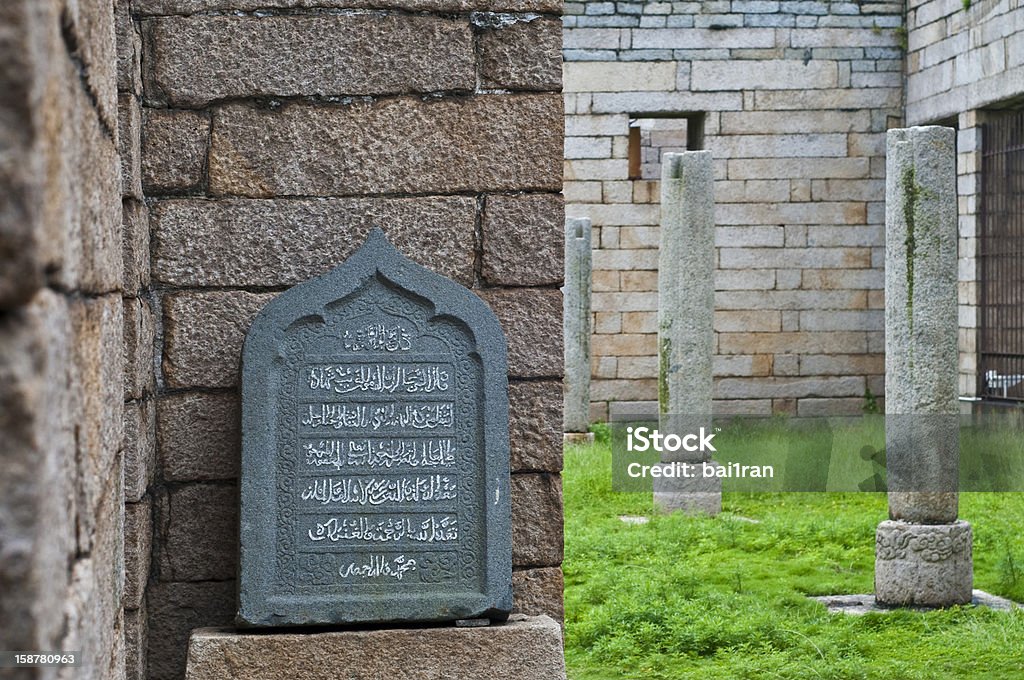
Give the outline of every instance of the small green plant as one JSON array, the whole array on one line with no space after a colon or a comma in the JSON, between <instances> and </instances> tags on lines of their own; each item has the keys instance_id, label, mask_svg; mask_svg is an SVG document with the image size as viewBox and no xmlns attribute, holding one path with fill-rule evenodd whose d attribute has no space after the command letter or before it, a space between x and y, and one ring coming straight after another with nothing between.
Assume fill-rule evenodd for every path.
<instances>
[{"instance_id":1,"label":"small green plant","mask_svg":"<svg viewBox=\"0 0 1024 680\"><path fill-rule=\"evenodd\" d=\"M1019 582L1021 576L1020 567L1013 552L1008 543L1005 548L1005 552L1000 562L999 567L1003 586L1008 589L1015 589Z\"/></svg>"},{"instance_id":2,"label":"small green plant","mask_svg":"<svg viewBox=\"0 0 1024 680\"><path fill-rule=\"evenodd\" d=\"M972 4L972 0L962 0L963 9L966 11L969 10Z\"/></svg>"},{"instance_id":3,"label":"small green plant","mask_svg":"<svg viewBox=\"0 0 1024 680\"><path fill-rule=\"evenodd\" d=\"M590 432L594 434L595 443L602 444L609 444L611 440L611 432L610 425L605 422L598 422L592 424L589 429Z\"/></svg>"},{"instance_id":4,"label":"small green plant","mask_svg":"<svg viewBox=\"0 0 1024 680\"><path fill-rule=\"evenodd\" d=\"M876 394L875 396L869 386L865 389L864 402L862 406L862 411L866 414L873 415L882 413Z\"/></svg>"},{"instance_id":5,"label":"small green plant","mask_svg":"<svg viewBox=\"0 0 1024 680\"><path fill-rule=\"evenodd\" d=\"M740 571L736 570L734 573L734 592L738 594L743 594L743 586L742 575Z\"/></svg>"},{"instance_id":6,"label":"small green plant","mask_svg":"<svg viewBox=\"0 0 1024 680\"><path fill-rule=\"evenodd\" d=\"M899 45L905 52L908 48L908 32L906 27L901 26L894 29L894 33L897 39Z\"/></svg>"}]
</instances>

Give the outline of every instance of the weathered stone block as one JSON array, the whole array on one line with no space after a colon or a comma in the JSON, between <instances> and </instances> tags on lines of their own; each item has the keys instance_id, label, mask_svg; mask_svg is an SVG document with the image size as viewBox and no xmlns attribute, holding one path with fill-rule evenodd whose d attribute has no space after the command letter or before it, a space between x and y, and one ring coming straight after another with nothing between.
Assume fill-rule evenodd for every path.
<instances>
[{"instance_id":1,"label":"weathered stone block","mask_svg":"<svg viewBox=\"0 0 1024 680\"><path fill-rule=\"evenodd\" d=\"M125 637L124 633L125 621L125 610L117 610L112 626L113 633L109 649L104 660L106 663L99 676L103 680L124 680L126 659L125 654Z\"/></svg>"},{"instance_id":2,"label":"weathered stone block","mask_svg":"<svg viewBox=\"0 0 1024 680\"><path fill-rule=\"evenodd\" d=\"M46 213L42 178L48 158L56 156L55 146L60 142L58 138L41 140L42 117L33 114L33 108L42 97L45 62L41 57L56 42L51 29L58 20L56 4L42 4L28 0L14 0L0 5L0 23L6 28L5 37L0 44L0 60L6 67L0 75L0 91L4 92L0 107L0 115L5 121L0 130L0 148L5 149L0 161L0 309L9 309L28 302L43 284L48 257L46 236L40 228ZM56 109L58 103L47 97L46 103ZM63 88L56 87L58 96Z\"/></svg>"},{"instance_id":3,"label":"weathered stone block","mask_svg":"<svg viewBox=\"0 0 1024 680\"><path fill-rule=\"evenodd\" d=\"M477 10L487 11L560 13L562 6L561 0L134 0L133 5L135 11L141 14L157 15L166 14L191 14L214 10L239 10L248 11L269 8L393 8L413 12L435 11L456 13Z\"/></svg>"},{"instance_id":4,"label":"weathered stone block","mask_svg":"<svg viewBox=\"0 0 1024 680\"><path fill-rule=\"evenodd\" d=\"M671 61L659 62L566 62L563 66L565 92L594 92L669 91L675 89L677 64Z\"/></svg>"},{"instance_id":5,"label":"weathered stone block","mask_svg":"<svg viewBox=\"0 0 1024 680\"><path fill-rule=\"evenodd\" d=\"M131 15L131 0L115 0L115 22L117 65L117 86L119 91L137 95L141 95L141 60L142 42Z\"/></svg>"},{"instance_id":6,"label":"weathered stone block","mask_svg":"<svg viewBox=\"0 0 1024 680\"><path fill-rule=\"evenodd\" d=\"M86 552L91 550L98 509L104 487L120 460L119 454L123 435L122 405L124 400L122 298L118 295L107 295L96 298L82 298L74 301L70 308L75 337L73 359L80 391L81 419L77 432L78 451L76 456L78 472L77 498L79 551Z\"/></svg>"},{"instance_id":7,"label":"weathered stone block","mask_svg":"<svg viewBox=\"0 0 1024 680\"><path fill-rule=\"evenodd\" d=\"M483 87L516 90L560 90L562 85L561 60L562 38L562 23L555 19L540 18L529 21L521 21L484 32L479 39L480 61L480 75Z\"/></svg>"},{"instance_id":8,"label":"weathered stone block","mask_svg":"<svg viewBox=\"0 0 1024 680\"><path fill-rule=\"evenodd\" d=\"M972 529L967 522L959 520L952 524L924 525L893 521L884 521L879 524L876 535L875 593L878 603L899 606L947 606L971 603L973 577L972 566Z\"/></svg>"},{"instance_id":9,"label":"weathered stone block","mask_svg":"<svg viewBox=\"0 0 1024 680\"><path fill-rule=\"evenodd\" d=\"M153 532L151 503L148 498L138 503L126 503L124 509L125 516L124 531L125 582L123 600L123 608L130 610L135 610L141 607L149 575L150 560Z\"/></svg>"},{"instance_id":10,"label":"weathered stone block","mask_svg":"<svg viewBox=\"0 0 1024 680\"><path fill-rule=\"evenodd\" d=\"M562 468L562 384L557 381L513 381L509 383L511 466L512 472L532 471L559 472Z\"/></svg>"},{"instance_id":11,"label":"weathered stone block","mask_svg":"<svg viewBox=\"0 0 1024 680\"><path fill-rule=\"evenodd\" d=\"M65 635L58 648L81 650L83 665L76 670L87 677L104 679L114 677L112 670L123 668L123 610L121 605L124 586L124 505L119 465L105 477L106 484L97 507L93 510L95 518L89 555L75 560L71 569L71 581L65 595Z\"/></svg>"},{"instance_id":12,"label":"weathered stone block","mask_svg":"<svg viewBox=\"0 0 1024 680\"><path fill-rule=\"evenodd\" d=\"M160 517L162 528L162 541L159 547L159 573L161 581L201 581L230 579L236 575L238 555L238 489L233 485L205 484L190 484L172 489L161 498Z\"/></svg>"},{"instance_id":13,"label":"weathered stone block","mask_svg":"<svg viewBox=\"0 0 1024 680\"><path fill-rule=\"evenodd\" d=\"M603 380L595 381L592 385L592 401L618 401L643 402L656 401L658 394L656 379L643 380L632 379L628 380Z\"/></svg>"},{"instance_id":14,"label":"weathered stone block","mask_svg":"<svg viewBox=\"0 0 1024 680\"><path fill-rule=\"evenodd\" d=\"M61 217L72 220L62 236L65 249L62 266L57 276L61 283L71 289L78 288L91 293L103 293L120 290L123 273L122 240L121 171L115 137L116 121L108 129L101 126L90 99L80 89L75 92L72 111L66 114L74 124L73 130L63 134L73 135L72 148L69 181L69 195L63 198L69 202L71 215ZM111 108L116 120L117 106L115 98ZM69 121L65 120L60 123L67 126Z\"/></svg>"},{"instance_id":15,"label":"weathered stone block","mask_svg":"<svg viewBox=\"0 0 1024 680\"><path fill-rule=\"evenodd\" d=\"M204 188L210 134L210 116L204 112L185 111L147 108L144 113L143 122L144 126L141 169L142 183L148 196L195 191Z\"/></svg>"},{"instance_id":16,"label":"weathered stone block","mask_svg":"<svg viewBox=\"0 0 1024 680\"><path fill-rule=\"evenodd\" d=\"M209 189L213 194L261 197L288 195L331 195L520 190L560 190L562 179L562 97L553 95L497 95L429 100L403 97L333 106L293 103L271 110L238 103L214 110ZM531 121L530 134L520 134L523 120ZM320 141L310 146L309 139Z\"/></svg>"},{"instance_id":17,"label":"weathered stone block","mask_svg":"<svg viewBox=\"0 0 1024 680\"><path fill-rule=\"evenodd\" d=\"M91 1L63 3L62 29L65 33L65 43L74 57L81 61L81 77L96 102L89 107L90 114L97 109L105 127L109 130L115 130L117 126L117 65L114 2Z\"/></svg>"},{"instance_id":18,"label":"weathered stone block","mask_svg":"<svg viewBox=\"0 0 1024 680\"><path fill-rule=\"evenodd\" d=\"M124 403L124 438L123 442L124 460L124 476L125 494L127 502L138 502L144 497L153 478L155 466L155 411L152 400L143 400Z\"/></svg>"},{"instance_id":19,"label":"weathered stone block","mask_svg":"<svg viewBox=\"0 0 1024 680\"><path fill-rule=\"evenodd\" d=\"M147 70L147 97L155 102L193 108L202 107L211 101L252 96L371 95L444 91L472 91L476 84L472 30L467 21L419 15L363 13L284 16L209 16L171 17L145 22L151 57Z\"/></svg>"},{"instance_id":20,"label":"weathered stone block","mask_svg":"<svg viewBox=\"0 0 1024 680\"><path fill-rule=\"evenodd\" d=\"M490 305L501 322L508 340L510 377L528 378L561 376L563 372L562 306L561 291L540 289L497 289L479 291L480 296Z\"/></svg>"},{"instance_id":21,"label":"weathered stone block","mask_svg":"<svg viewBox=\"0 0 1024 680\"><path fill-rule=\"evenodd\" d=\"M4 597L0 599L0 621L19 621L19 625L0 628L0 642L6 649L29 649L44 642L57 648L62 632L64 600L67 591L68 565L75 553L74 463L75 456L74 427L78 419L71 392L76 386L70 375L67 358L72 354L73 334L65 299L45 288L25 308L0 315L0 449L3 453L3 473L0 477L0 513L3 517L3 558L0 562L0 580L5 584ZM34 620L25 614L34 611L47 614Z\"/></svg>"},{"instance_id":22,"label":"weathered stone block","mask_svg":"<svg viewBox=\"0 0 1024 680\"><path fill-rule=\"evenodd\" d=\"M142 185L140 140L142 136L142 114L138 99L133 94L121 94L118 98L118 148L121 165L121 192L123 196L141 200L143 198Z\"/></svg>"},{"instance_id":23,"label":"weathered stone block","mask_svg":"<svg viewBox=\"0 0 1024 680\"><path fill-rule=\"evenodd\" d=\"M561 480L558 474L512 474L512 509L513 563L514 567L557 566L561 564L563 556L563 513Z\"/></svg>"},{"instance_id":24,"label":"weathered stone block","mask_svg":"<svg viewBox=\"0 0 1024 680\"><path fill-rule=\"evenodd\" d=\"M564 205L559 194L521 194L512 196L494 195L487 198L483 224L483 277L491 284L520 286L528 285L561 284L563 275L563 225Z\"/></svg>"},{"instance_id":25,"label":"weathered stone block","mask_svg":"<svg viewBox=\"0 0 1024 680\"><path fill-rule=\"evenodd\" d=\"M160 465L164 479L173 482L237 479L240 453L240 414L237 394L194 392L168 395L157 402L157 421Z\"/></svg>"},{"instance_id":26,"label":"weathered stone block","mask_svg":"<svg viewBox=\"0 0 1024 680\"><path fill-rule=\"evenodd\" d=\"M767 377L745 378L722 378L715 382L715 397L729 399L756 398L796 398L808 396L827 397L846 397L864 395L864 377L847 375L831 377Z\"/></svg>"},{"instance_id":27,"label":"weathered stone block","mask_svg":"<svg viewBox=\"0 0 1024 680\"><path fill-rule=\"evenodd\" d=\"M123 271L122 287L125 295L135 295L150 284L150 250L149 211L145 203L136 199L128 198L123 201L122 210L122 249Z\"/></svg>"},{"instance_id":28,"label":"weathered stone block","mask_svg":"<svg viewBox=\"0 0 1024 680\"><path fill-rule=\"evenodd\" d=\"M594 355L611 356L653 356L657 354L657 338L656 334L623 333L615 335L594 337L592 341Z\"/></svg>"},{"instance_id":29,"label":"weathered stone block","mask_svg":"<svg viewBox=\"0 0 1024 680\"><path fill-rule=\"evenodd\" d=\"M140 399L144 396L152 393L155 385L154 378L153 346L155 330L154 323L154 314L147 300L140 298L123 298L124 329L124 385L125 399Z\"/></svg>"},{"instance_id":30,"label":"weathered stone block","mask_svg":"<svg viewBox=\"0 0 1024 680\"><path fill-rule=\"evenodd\" d=\"M775 31L771 28L754 28L737 30L682 29L650 29L633 31L632 48L637 49L678 49L683 46L690 50L732 48L775 48Z\"/></svg>"},{"instance_id":31,"label":"weathered stone block","mask_svg":"<svg viewBox=\"0 0 1024 680\"><path fill-rule=\"evenodd\" d=\"M412 259L468 286L474 283L474 241L476 202L473 197L456 196L395 199L362 198L313 200L173 200L157 202L153 207L154 277L161 282L179 286L248 286L293 285L325 272L351 255L374 226L381 226L393 242Z\"/></svg>"},{"instance_id":32,"label":"weathered stone block","mask_svg":"<svg viewBox=\"0 0 1024 680\"><path fill-rule=\"evenodd\" d=\"M498 676L518 676L550 680L565 680L561 627L547 616L529 617L515 616L505 624L480 627L359 630L332 632L306 633L245 634L229 629L204 629L195 631L189 642L187 680L232 680L241 676L253 680L269 680L286 676L320 680L336 677L337 669L343 669L351 680L399 677L411 680L482 680ZM400 654L383 654L381 650L401 650Z\"/></svg>"},{"instance_id":33,"label":"weathered stone block","mask_svg":"<svg viewBox=\"0 0 1024 680\"><path fill-rule=\"evenodd\" d=\"M564 620L563 590L564 586L562 570L556 567L529 569L513 572L514 613L532 615L544 614L560 622Z\"/></svg>"},{"instance_id":34,"label":"weathered stone block","mask_svg":"<svg viewBox=\"0 0 1024 680\"><path fill-rule=\"evenodd\" d=\"M140 609L124 611L125 680L146 680L146 650L148 642L148 609L143 605Z\"/></svg>"},{"instance_id":35,"label":"weathered stone block","mask_svg":"<svg viewBox=\"0 0 1024 680\"><path fill-rule=\"evenodd\" d=\"M695 90L709 90L796 89L831 88L838 85L838 74L836 62L823 60L805 62L797 59L781 60L757 60L757 67L753 68L742 60L719 61L707 60L694 61L691 68L691 87Z\"/></svg>"},{"instance_id":36,"label":"weathered stone block","mask_svg":"<svg viewBox=\"0 0 1024 680\"><path fill-rule=\"evenodd\" d=\"M237 384L240 353L245 334L259 310L273 298L274 294L257 294L240 291L220 291L205 293L177 293L164 298L164 320L165 348L163 368L167 385L172 388L197 386L214 387L229 387Z\"/></svg>"},{"instance_id":37,"label":"weathered stone block","mask_svg":"<svg viewBox=\"0 0 1024 680\"><path fill-rule=\"evenodd\" d=\"M184 676L189 637L193 629L204 626L225 625L233 621L237 607L234 581L207 581L195 583L159 583L150 588L147 597L147 607L149 611L149 627L147 657L148 680L179 680Z\"/></svg>"}]
</instances>

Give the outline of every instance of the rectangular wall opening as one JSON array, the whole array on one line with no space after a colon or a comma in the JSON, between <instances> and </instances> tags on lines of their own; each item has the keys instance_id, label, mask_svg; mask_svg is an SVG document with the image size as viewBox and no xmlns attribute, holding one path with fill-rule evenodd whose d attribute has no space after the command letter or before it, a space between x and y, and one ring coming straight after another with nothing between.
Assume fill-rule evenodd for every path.
<instances>
[{"instance_id":1,"label":"rectangular wall opening","mask_svg":"<svg viewBox=\"0 0 1024 680\"><path fill-rule=\"evenodd\" d=\"M1024 401L1024 110L989 111L982 126L982 179L978 246L979 276L978 394L986 399Z\"/></svg>"}]
</instances>

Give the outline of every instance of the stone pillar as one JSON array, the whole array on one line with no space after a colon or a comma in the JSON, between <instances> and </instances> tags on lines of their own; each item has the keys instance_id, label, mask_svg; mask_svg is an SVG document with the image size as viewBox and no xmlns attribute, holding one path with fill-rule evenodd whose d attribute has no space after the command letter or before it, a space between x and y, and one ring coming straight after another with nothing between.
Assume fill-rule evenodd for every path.
<instances>
[{"instance_id":1,"label":"stone pillar","mask_svg":"<svg viewBox=\"0 0 1024 680\"><path fill-rule=\"evenodd\" d=\"M659 375L659 407L662 431L681 433L711 427L714 288L714 209L712 157L709 151L692 151L678 154L670 153L663 156L661 188L661 226L658 282L659 294L658 329ZM721 479L697 476L689 478L655 478L654 501L658 510L713 514L721 510ZM692 464L710 460L709 454L697 453L662 455L664 463L684 462ZM704 466L696 465L697 474Z\"/></svg>"},{"instance_id":2,"label":"stone pillar","mask_svg":"<svg viewBox=\"0 0 1024 680\"><path fill-rule=\"evenodd\" d=\"M587 218L566 218L565 223L565 268L563 294L564 344L565 374L564 383L564 429L566 441L592 441L593 437L588 431L590 420L589 413L591 368L590 362L591 308L591 221Z\"/></svg>"},{"instance_id":3,"label":"stone pillar","mask_svg":"<svg viewBox=\"0 0 1024 680\"><path fill-rule=\"evenodd\" d=\"M972 594L971 529L969 523L957 520L959 447L957 385L958 361L957 268L957 213L954 129L931 126L889 130L887 141L886 232L886 454L890 519L879 524L876 536L875 590L878 602L891 605L946 606L970 602Z\"/></svg>"}]
</instances>

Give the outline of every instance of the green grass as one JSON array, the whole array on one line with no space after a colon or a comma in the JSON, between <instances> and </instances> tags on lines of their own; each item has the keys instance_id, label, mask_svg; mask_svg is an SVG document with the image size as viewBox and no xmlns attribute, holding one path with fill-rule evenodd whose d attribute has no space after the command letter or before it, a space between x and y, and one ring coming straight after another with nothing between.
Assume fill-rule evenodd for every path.
<instances>
[{"instance_id":1,"label":"green grass","mask_svg":"<svg viewBox=\"0 0 1024 680\"><path fill-rule=\"evenodd\" d=\"M805 595L872 592L875 526L886 517L886 495L877 493L724 494L722 514L715 519L653 515L650 495L612 493L610 478L611 454L607 445L567 448L564 477L565 508L566 656L571 679L640 678L875 678L888 680L946 678L1024 678L1024 612L998 612L970 607L928 612L899 611L861 616L832 615ZM975 587L1024 602L1024 493L978 493L961 495L961 516L974 526ZM651 516L649 524L633 525L620 521L619 515Z\"/></svg>"},{"instance_id":2,"label":"green grass","mask_svg":"<svg viewBox=\"0 0 1024 680\"><path fill-rule=\"evenodd\" d=\"M884 488L884 450L886 446L886 419L875 415L855 418L825 418L794 420L779 417L723 419L715 422L715 460L722 463L735 462L747 465L771 466L775 474L772 479L730 479L725 482L726 491L819 491L854 492ZM959 489L966 491L1024 491L1024 441L1020 419L995 414L960 423ZM651 448L648 452L625 455L618 461L616 490L635 490L650 485L650 480L627 479L625 464L635 462L649 465L659 461L658 453ZM617 437L616 451L625 452L625 428L602 426L600 434L605 439ZM906 430L927 422L923 419L893 417L889 418L892 426ZM879 486L870 483L877 473ZM652 428L658 428L658 423L643 423ZM669 426L660 428L668 433L675 428Z\"/></svg>"}]
</instances>

